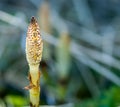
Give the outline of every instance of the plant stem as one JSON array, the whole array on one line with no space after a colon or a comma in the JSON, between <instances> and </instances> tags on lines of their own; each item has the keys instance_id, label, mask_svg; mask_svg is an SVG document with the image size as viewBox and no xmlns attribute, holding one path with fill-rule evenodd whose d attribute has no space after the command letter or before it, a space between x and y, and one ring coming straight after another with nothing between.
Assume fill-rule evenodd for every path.
<instances>
[{"instance_id":1,"label":"plant stem","mask_svg":"<svg viewBox=\"0 0 120 107\"><path fill-rule=\"evenodd\" d=\"M40 91L40 87L36 87L31 89L30 90L30 107L39 107L39 101Z\"/></svg>"},{"instance_id":2,"label":"plant stem","mask_svg":"<svg viewBox=\"0 0 120 107\"><path fill-rule=\"evenodd\" d=\"M40 82L40 77L39 64L38 65L34 65L33 67L33 65L29 65L30 69L30 74L29 81L30 79L30 84L34 86L29 90L30 94L30 106L33 107L39 107L39 103L40 89L39 80Z\"/></svg>"}]
</instances>

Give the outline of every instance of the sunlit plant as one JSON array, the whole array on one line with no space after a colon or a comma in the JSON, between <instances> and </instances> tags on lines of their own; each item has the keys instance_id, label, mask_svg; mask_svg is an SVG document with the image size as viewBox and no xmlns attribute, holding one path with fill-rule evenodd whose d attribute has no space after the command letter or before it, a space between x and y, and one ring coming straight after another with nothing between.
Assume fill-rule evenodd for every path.
<instances>
[{"instance_id":1,"label":"sunlit plant","mask_svg":"<svg viewBox=\"0 0 120 107\"><path fill-rule=\"evenodd\" d=\"M29 67L29 77L30 85L24 88L27 89L28 89L30 93L30 107L39 107L39 103L40 91L40 84L39 86L40 80L40 74L39 67L42 56L43 46L42 38L41 38L39 26L35 18L33 16L31 19L30 25L29 23L27 34L26 41L26 56Z\"/></svg>"}]
</instances>

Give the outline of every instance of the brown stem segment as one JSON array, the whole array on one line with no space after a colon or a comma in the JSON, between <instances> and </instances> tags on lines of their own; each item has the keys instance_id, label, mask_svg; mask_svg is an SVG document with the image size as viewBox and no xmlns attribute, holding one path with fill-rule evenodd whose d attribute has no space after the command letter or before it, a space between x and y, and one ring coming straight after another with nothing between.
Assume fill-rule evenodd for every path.
<instances>
[{"instance_id":1,"label":"brown stem segment","mask_svg":"<svg viewBox=\"0 0 120 107\"><path fill-rule=\"evenodd\" d=\"M33 87L29 90L30 94L30 107L39 107L39 103L40 91L40 87L39 83L40 77L40 72L36 73L38 74L32 74L31 72L30 77L30 84L33 84ZM36 77L36 78L35 79L35 77Z\"/></svg>"}]
</instances>

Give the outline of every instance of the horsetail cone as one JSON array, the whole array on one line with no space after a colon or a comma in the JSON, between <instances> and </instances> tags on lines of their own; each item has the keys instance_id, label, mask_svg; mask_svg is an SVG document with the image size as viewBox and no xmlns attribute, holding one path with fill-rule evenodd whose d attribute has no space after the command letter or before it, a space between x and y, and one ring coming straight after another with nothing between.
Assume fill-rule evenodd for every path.
<instances>
[{"instance_id":1,"label":"horsetail cone","mask_svg":"<svg viewBox=\"0 0 120 107\"><path fill-rule=\"evenodd\" d=\"M26 52L27 60L30 65L35 65L40 63L42 56L43 44L42 39L40 33L39 26L35 18L33 17L32 16L30 24L28 28L27 36L26 41Z\"/></svg>"},{"instance_id":2,"label":"horsetail cone","mask_svg":"<svg viewBox=\"0 0 120 107\"><path fill-rule=\"evenodd\" d=\"M40 88L39 84L40 76L39 65L42 57L43 45L42 39L40 33L39 26L35 18L33 16L31 19L30 26L29 24L27 33L26 42L26 56L29 66L29 71L30 71L29 75L30 85L26 87L25 88L25 89L29 89L30 95L30 107L38 107L39 105Z\"/></svg>"}]
</instances>

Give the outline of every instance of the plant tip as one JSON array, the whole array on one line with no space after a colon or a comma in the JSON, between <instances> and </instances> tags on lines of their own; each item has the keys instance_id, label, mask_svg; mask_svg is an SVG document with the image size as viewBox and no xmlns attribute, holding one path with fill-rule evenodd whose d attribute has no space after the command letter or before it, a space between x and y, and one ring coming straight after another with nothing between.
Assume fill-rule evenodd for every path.
<instances>
[{"instance_id":1,"label":"plant tip","mask_svg":"<svg viewBox=\"0 0 120 107\"><path fill-rule=\"evenodd\" d=\"M35 17L33 15L31 18L31 23L35 23L36 21Z\"/></svg>"}]
</instances>

